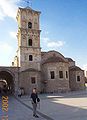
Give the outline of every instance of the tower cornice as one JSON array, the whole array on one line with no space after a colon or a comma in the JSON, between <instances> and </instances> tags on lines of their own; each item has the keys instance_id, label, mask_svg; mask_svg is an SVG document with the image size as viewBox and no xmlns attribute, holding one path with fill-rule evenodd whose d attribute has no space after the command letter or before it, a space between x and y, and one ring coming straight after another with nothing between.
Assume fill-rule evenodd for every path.
<instances>
[{"instance_id":1,"label":"tower cornice","mask_svg":"<svg viewBox=\"0 0 87 120\"><path fill-rule=\"evenodd\" d=\"M25 28L27 29L23 28L19 28L18 31L19 32L21 32L25 30L27 32L25 33L32 32L36 32L40 33L42 31L40 30L33 29Z\"/></svg>"},{"instance_id":2,"label":"tower cornice","mask_svg":"<svg viewBox=\"0 0 87 120\"><path fill-rule=\"evenodd\" d=\"M19 7L18 10L16 18L18 21L18 18L19 14L23 11L28 11L32 13L35 13L39 15L42 13L39 11L33 10L33 9L29 7L23 8Z\"/></svg>"}]
</instances>

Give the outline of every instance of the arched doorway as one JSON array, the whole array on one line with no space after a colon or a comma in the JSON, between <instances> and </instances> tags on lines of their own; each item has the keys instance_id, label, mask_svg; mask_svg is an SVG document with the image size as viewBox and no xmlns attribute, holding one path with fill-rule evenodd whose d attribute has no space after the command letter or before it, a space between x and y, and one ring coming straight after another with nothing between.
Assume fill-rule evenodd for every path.
<instances>
[{"instance_id":1,"label":"arched doorway","mask_svg":"<svg viewBox=\"0 0 87 120\"><path fill-rule=\"evenodd\" d=\"M14 93L14 78L12 74L10 72L6 71L0 71L0 90L1 94L10 94Z\"/></svg>"}]
</instances>

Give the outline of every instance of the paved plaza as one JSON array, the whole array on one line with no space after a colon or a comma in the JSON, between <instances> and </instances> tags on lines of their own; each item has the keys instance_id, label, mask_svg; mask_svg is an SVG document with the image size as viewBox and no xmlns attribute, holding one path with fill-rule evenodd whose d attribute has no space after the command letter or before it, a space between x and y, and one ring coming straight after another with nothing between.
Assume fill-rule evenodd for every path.
<instances>
[{"instance_id":1,"label":"paved plaza","mask_svg":"<svg viewBox=\"0 0 87 120\"><path fill-rule=\"evenodd\" d=\"M22 96L22 98L18 98L17 96L17 98L9 96L9 105L8 116L8 120L87 120L87 91L82 91L78 92L74 92L58 94L43 94L38 96L41 98L40 109L39 108L39 104L38 107L38 112L39 118L34 118L32 115L32 108L30 98L29 96ZM1 116L3 116L3 113L1 107L0 108L0 120L1 120ZM0 101L0 107L1 105L1 99Z\"/></svg>"},{"instance_id":2,"label":"paved plaza","mask_svg":"<svg viewBox=\"0 0 87 120\"><path fill-rule=\"evenodd\" d=\"M46 118L48 115L48 120L87 120L87 91L78 91L80 92L75 92L60 94L59 95L57 94L40 95L39 95L41 99L40 109L38 109L39 112L44 114L45 116L46 114ZM31 104L29 96L25 96L27 97L22 97L22 99L19 99L28 106L32 107Z\"/></svg>"},{"instance_id":3,"label":"paved plaza","mask_svg":"<svg viewBox=\"0 0 87 120\"><path fill-rule=\"evenodd\" d=\"M8 119L9 120L36 120L32 115L32 110L31 110L22 104L16 99L13 97L9 96L9 106L8 113L6 115L8 114ZM5 115L5 113L3 113L1 108L2 108L1 102L2 103L0 98L0 120L7 120L7 119L2 119L3 115L4 117ZM38 120L46 120L44 117L43 119L40 115L40 119L39 117Z\"/></svg>"}]
</instances>

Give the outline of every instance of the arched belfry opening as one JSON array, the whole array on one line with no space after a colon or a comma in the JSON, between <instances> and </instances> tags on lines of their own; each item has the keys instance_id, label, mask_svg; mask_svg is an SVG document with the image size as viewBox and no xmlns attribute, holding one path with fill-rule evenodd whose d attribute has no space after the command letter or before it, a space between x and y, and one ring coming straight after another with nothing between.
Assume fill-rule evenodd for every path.
<instances>
[{"instance_id":1,"label":"arched belfry opening","mask_svg":"<svg viewBox=\"0 0 87 120\"><path fill-rule=\"evenodd\" d=\"M14 76L11 72L2 70L1 72L0 70L0 93L3 94L13 94L14 92Z\"/></svg>"}]
</instances>

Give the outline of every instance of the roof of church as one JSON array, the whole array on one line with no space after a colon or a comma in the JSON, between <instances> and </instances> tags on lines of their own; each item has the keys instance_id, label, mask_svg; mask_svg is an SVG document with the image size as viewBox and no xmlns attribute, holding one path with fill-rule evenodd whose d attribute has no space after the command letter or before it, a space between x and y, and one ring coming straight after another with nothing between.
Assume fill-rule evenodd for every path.
<instances>
[{"instance_id":1,"label":"roof of church","mask_svg":"<svg viewBox=\"0 0 87 120\"><path fill-rule=\"evenodd\" d=\"M69 68L71 71L84 71L79 67L77 66L73 66Z\"/></svg>"},{"instance_id":2,"label":"roof of church","mask_svg":"<svg viewBox=\"0 0 87 120\"><path fill-rule=\"evenodd\" d=\"M74 60L70 58L66 58L69 62L73 62Z\"/></svg>"},{"instance_id":3,"label":"roof of church","mask_svg":"<svg viewBox=\"0 0 87 120\"><path fill-rule=\"evenodd\" d=\"M42 51L41 54L43 56L46 54L50 53L54 53L55 54L56 53L62 56L63 58L64 56L62 54L57 51L53 50L52 50L45 52L46 51Z\"/></svg>"},{"instance_id":4,"label":"roof of church","mask_svg":"<svg viewBox=\"0 0 87 120\"><path fill-rule=\"evenodd\" d=\"M30 72L28 71L37 72L41 72L33 68L29 68L21 72Z\"/></svg>"},{"instance_id":5,"label":"roof of church","mask_svg":"<svg viewBox=\"0 0 87 120\"><path fill-rule=\"evenodd\" d=\"M42 64L54 62L63 62L67 63L68 62L63 59L57 56L53 56L51 57L50 57L43 62Z\"/></svg>"},{"instance_id":6,"label":"roof of church","mask_svg":"<svg viewBox=\"0 0 87 120\"><path fill-rule=\"evenodd\" d=\"M41 52L41 56L45 55L47 52Z\"/></svg>"}]
</instances>

